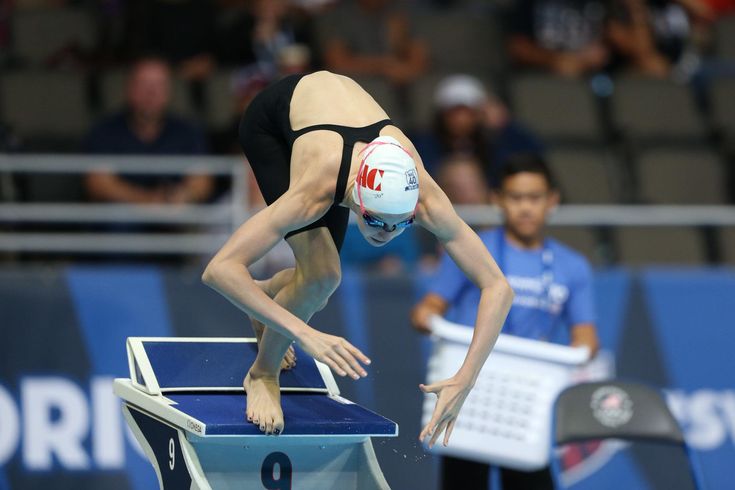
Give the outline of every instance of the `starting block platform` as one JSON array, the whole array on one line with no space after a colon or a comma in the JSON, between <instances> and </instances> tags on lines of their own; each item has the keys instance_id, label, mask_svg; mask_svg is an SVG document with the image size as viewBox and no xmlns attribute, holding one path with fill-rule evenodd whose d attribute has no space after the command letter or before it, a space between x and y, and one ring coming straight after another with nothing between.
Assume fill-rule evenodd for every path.
<instances>
[{"instance_id":1,"label":"starting block platform","mask_svg":"<svg viewBox=\"0 0 735 490\"><path fill-rule=\"evenodd\" d=\"M124 401L123 410L126 421L154 467L162 490L297 489L389 489L378 464L370 437L394 437L398 435L398 424L341 397L336 383L328 367L300 352L296 368L281 373L281 400L285 422L283 434L266 436L246 418L246 395L241 384L258 351L255 339L213 338L128 338L127 345L130 379L115 379L113 392Z\"/></svg>"}]
</instances>

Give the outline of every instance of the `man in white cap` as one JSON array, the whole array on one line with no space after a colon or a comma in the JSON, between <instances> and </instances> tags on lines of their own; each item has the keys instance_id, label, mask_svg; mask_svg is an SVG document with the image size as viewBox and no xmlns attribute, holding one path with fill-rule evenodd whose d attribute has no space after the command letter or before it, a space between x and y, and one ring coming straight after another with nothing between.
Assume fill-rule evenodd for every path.
<instances>
[{"instance_id":1,"label":"man in white cap","mask_svg":"<svg viewBox=\"0 0 735 490\"><path fill-rule=\"evenodd\" d=\"M430 131L417 135L414 141L421 155L425 166L432 176L438 175L443 161L457 154L470 155L478 159L489 185L497 185L497 175L511 156L519 154L530 154L542 155L545 147L534 133L514 119L506 104L496 95L486 89L485 85L477 78L466 74L455 74L443 78L437 86L434 95L434 107L433 126Z\"/></svg>"},{"instance_id":2,"label":"man in white cap","mask_svg":"<svg viewBox=\"0 0 735 490\"><path fill-rule=\"evenodd\" d=\"M390 120L384 110L352 79L323 71L311 75L291 75L262 91L249 105L240 124L240 141L268 206L249 219L233 235L208 264L202 280L250 316L259 339L259 352L243 383L247 396L247 417L266 434L281 434L285 425L280 403L279 371L296 361L289 349L294 340L306 353L329 366L336 374L357 379L368 375L363 366L371 362L365 355L343 338L326 334L306 325L312 315L323 307L340 282L340 251L350 211L356 212L361 233L370 244L381 247L415 222L434 234L462 270L481 291L475 333L464 363L454 377L420 389L438 395L433 417L418 436L432 445L443 432L446 445L458 414L496 340L512 302L513 292L496 263L474 231L457 216L448 199L427 173L412 143ZM297 267L279 272L267 281L256 282L246 269L284 237L293 251Z\"/></svg>"}]
</instances>

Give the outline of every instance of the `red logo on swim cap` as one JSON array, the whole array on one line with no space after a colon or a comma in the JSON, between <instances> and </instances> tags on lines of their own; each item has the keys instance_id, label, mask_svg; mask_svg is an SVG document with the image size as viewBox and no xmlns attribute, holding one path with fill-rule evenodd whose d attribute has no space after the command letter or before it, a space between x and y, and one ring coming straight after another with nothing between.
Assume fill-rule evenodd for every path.
<instances>
[{"instance_id":1,"label":"red logo on swim cap","mask_svg":"<svg viewBox=\"0 0 735 490\"><path fill-rule=\"evenodd\" d=\"M382 178L384 174L384 170L380 169L371 168L365 163L358 178L358 185L369 188L370 190L377 191L381 191Z\"/></svg>"}]
</instances>

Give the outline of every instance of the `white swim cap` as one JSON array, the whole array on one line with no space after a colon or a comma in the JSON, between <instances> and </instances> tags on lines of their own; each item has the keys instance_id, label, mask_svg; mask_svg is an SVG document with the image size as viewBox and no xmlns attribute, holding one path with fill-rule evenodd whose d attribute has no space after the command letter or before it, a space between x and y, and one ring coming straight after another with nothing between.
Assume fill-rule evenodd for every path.
<instances>
[{"instance_id":1,"label":"white swim cap","mask_svg":"<svg viewBox=\"0 0 735 490\"><path fill-rule=\"evenodd\" d=\"M413 212L416 206L419 194L418 185L418 175L415 163L412 157L399 143L396 139L389 136L382 136L375 139L362 150L361 155L362 160L353 189L353 198L356 203L361 203L364 208L379 214L402 214Z\"/></svg>"}]
</instances>

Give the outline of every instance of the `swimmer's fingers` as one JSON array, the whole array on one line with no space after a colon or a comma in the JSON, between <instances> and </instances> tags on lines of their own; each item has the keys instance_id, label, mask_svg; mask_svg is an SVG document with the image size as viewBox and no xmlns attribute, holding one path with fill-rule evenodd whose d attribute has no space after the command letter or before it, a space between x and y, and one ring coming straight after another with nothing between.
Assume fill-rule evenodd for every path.
<instances>
[{"instance_id":1,"label":"swimmer's fingers","mask_svg":"<svg viewBox=\"0 0 735 490\"><path fill-rule=\"evenodd\" d=\"M420 433L419 439L422 443L428 436L433 436L430 443L430 447L441 432L439 431L439 427L450 415L447 411L447 401L440 394L445 387L446 381L441 381L427 385L421 384L418 386L425 394L434 393L437 397L437 402L432 417Z\"/></svg>"},{"instance_id":2,"label":"swimmer's fingers","mask_svg":"<svg viewBox=\"0 0 735 490\"><path fill-rule=\"evenodd\" d=\"M456 422L456 418L453 418L448 424L445 433L443 444L445 447L448 445L450 437Z\"/></svg>"},{"instance_id":3,"label":"swimmer's fingers","mask_svg":"<svg viewBox=\"0 0 735 490\"><path fill-rule=\"evenodd\" d=\"M358 350L349 344L346 341L344 346L338 346L337 350L337 354L344 360L348 363L352 370L354 372L358 374L363 377L367 376L367 372L365 370L360 364L356 358L353 352L351 352L350 347L352 347L352 350L356 351Z\"/></svg>"},{"instance_id":4,"label":"swimmer's fingers","mask_svg":"<svg viewBox=\"0 0 735 490\"><path fill-rule=\"evenodd\" d=\"M419 388L425 393L433 393L437 395L437 397L443 386L442 382L438 382L429 385L419 384Z\"/></svg>"},{"instance_id":5,"label":"swimmer's fingers","mask_svg":"<svg viewBox=\"0 0 735 490\"><path fill-rule=\"evenodd\" d=\"M348 342L346 340L344 346L350 353L353 356L363 364L367 365L371 365L371 360L363 353L357 348Z\"/></svg>"},{"instance_id":6,"label":"swimmer's fingers","mask_svg":"<svg viewBox=\"0 0 735 490\"><path fill-rule=\"evenodd\" d=\"M340 376L346 376L347 374L338 364L335 360L325 356L326 357L319 358L318 360L328 365L331 370L335 373Z\"/></svg>"},{"instance_id":7,"label":"swimmer's fingers","mask_svg":"<svg viewBox=\"0 0 735 490\"><path fill-rule=\"evenodd\" d=\"M337 353L331 353L331 360L339 366L340 370L338 373L342 376L348 375L354 379L359 379L359 375L357 373L352 367L349 362Z\"/></svg>"},{"instance_id":8,"label":"swimmer's fingers","mask_svg":"<svg viewBox=\"0 0 735 490\"><path fill-rule=\"evenodd\" d=\"M447 424L451 421L451 417L445 415L437 426L433 433L433 434L429 443L429 448L433 447L436 441L448 425Z\"/></svg>"},{"instance_id":9,"label":"swimmer's fingers","mask_svg":"<svg viewBox=\"0 0 735 490\"><path fill-rule=\"evenodd\" d=\"M421 432L419 436L419 441L423 442L427 437L433 435L436 427L439 423L443 416L443 410L441 401L438 401L431 418L429 422L425 425Z\"/></svg>"}]
</instances>

